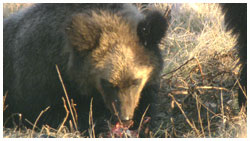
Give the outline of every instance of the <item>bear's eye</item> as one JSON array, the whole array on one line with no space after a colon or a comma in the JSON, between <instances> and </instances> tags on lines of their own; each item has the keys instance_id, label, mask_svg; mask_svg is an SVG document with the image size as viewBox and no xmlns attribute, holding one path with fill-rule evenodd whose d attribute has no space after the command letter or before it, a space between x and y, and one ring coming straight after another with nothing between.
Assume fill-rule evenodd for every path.
<instances>
[{"instance_id":1,"label":"bear's eye","mask_svg":"<svg viewBox=\"0 0 250 141\"><path fill-rule=\"evenodd\" d=\"M118 87L115 86L107 80L105 79L101 79L101 83L102 89L103 89L105 93L110 94L114 94L118 91Z\"/></svg>"},{"instance_id":2,"label":"bear's eye","mask_svg":"<svg viewBox=\"0 0 250 141\"><path fill-rule=\"evenodd\" d=\"M138 85L136 86L140 85L140 84L142 80L140 79L134 79L133 81L132 79L131 86L135 86Z\"/></svg>"}]
</instances>

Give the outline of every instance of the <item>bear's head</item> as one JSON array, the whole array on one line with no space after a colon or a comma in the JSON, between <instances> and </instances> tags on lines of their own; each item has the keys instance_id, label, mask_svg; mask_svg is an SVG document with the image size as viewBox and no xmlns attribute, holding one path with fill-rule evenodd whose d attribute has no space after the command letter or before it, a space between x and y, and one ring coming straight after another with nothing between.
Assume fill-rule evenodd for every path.
<instances>
[{"instance_id":1,"label":"bear's head","mask_svg":"<svg viewBox=\"0 0 250 141\"><path fill-rule=\"evenodd\" d=\"M72 48L71 58L82 58L83 62L80 67L74 67L79 69L75 76L82 85L90 87L96 88L103 98L107 108L115 115L117 114L120 119L126 121L132 119L136 108L138 106L143 88L154 80L160 73L162 66L162 60L158 46L159 42L164 36L168 26L167 20L160 12L154 11L150 12L146 15L141 14L139 18L124 17L124 15L105 11L93 11L87 14L78 14L73 17L70 25L67 29L67 34L69 38L70 45ZM79 59L72 59L71 67L80 63L74 63L75 61L79 61Z\"/></svg>"}]
</instances>

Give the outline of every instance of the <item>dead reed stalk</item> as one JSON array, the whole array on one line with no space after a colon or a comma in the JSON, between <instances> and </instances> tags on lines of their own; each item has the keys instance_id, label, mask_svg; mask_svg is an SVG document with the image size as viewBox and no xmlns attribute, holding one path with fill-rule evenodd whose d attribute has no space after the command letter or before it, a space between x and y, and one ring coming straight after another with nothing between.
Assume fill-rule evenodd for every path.
<instances>
[{"instance_id":1,"label":"dead reed stalk","mask_svg":"<svg viewBox=\"0 0 250 141\"><path fill-rule=\"evenodd\" d=\"M57 65L56 64L56 69L61 83L64 91L67 102L69 107L70 111L73 121L74 125L76 130L78 131L78 129L76 121L72 108L71 104L68 97L68 93L67 92L64 84L62 79L60 71Z\"/></svg>"}]
</instances>

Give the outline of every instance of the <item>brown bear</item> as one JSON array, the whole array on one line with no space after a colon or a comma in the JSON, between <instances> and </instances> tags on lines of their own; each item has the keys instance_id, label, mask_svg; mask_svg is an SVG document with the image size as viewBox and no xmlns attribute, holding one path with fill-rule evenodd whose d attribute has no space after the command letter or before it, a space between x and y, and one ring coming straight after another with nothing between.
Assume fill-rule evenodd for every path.
<instances>
[{"instance_id":1,"label":"brown bear","mask_svg":"<svg viewBox=\"0 0 250 141\"><path fill-rule=\"evenodd\" d=\"M168 14L165 18L159 11L153 10L142 14L137 8L130 4L119 4L35 4L29 8L21 11L4 20L3 32L4 56L4 94L7 94L6 102L7 108L4 112L4 126L9 127L13 124L9 117L13 117L13 113L22 113L23 123L28 126L27 120L34 123L40 112L50 105L50 109L41 116L37 124L39 126L47 124L55 128L58 127L65 117L65 110L63 106L62 99L65 95L55 67L56 64L59 67L69 98L74 100L78 116L78 127L82 130L88 129L89 123L90 102L93 97L92 111L96 131L102 131L103 123L111 118L115 119L119 119L123 122L134 120L133 129L138 128L141 118L148 106L149 108L145 115L153 118L153 113L159 87L160 75L162 68L163 62L158 44L164 36L168 26Z\"/></svg>"}]
</instances>

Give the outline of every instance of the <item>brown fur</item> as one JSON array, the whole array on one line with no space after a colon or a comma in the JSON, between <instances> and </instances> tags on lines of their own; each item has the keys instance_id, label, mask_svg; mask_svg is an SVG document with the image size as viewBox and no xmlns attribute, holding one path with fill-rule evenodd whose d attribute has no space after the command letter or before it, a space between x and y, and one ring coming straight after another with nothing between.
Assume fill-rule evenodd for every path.
<instances>
[{"instance_id":1,"label":"brown fur","mask_svg":"<svg viewBox=\"0 0 250 141\"><path fill-rule=\"evenodd\" d=\"M92 49L94 50L89 54L89 60L91 60L92 67L89 73L93 80L93 83L102 95L108 107L112 111L114 111L112 103L115 101L108 101L111 99L116 99L111 97L107 98L106 99L105 94L100 83L100 79L104 79L109 81L115 87L119 87L121 95L116 98L122 99L120 112L122 117L128 114L132 119L134 110L138 105L140 97L140 94L146 83L151 75L153 68L155 68L159 65L157 60L153 60L148 56L152 56L151 52L146 50L139 42L138 36L134 27L129 25L127 21L121 17L113 14L102 11L100 13L92 12L92 16L84 15L76 15L73 19L72 26L73 32L70 32L70 38L74 45L76 50L81 51ZM127 88L133 85L130 81L135 79L140 79L142 80L135 93L128 92ZM80 31L74 30L74 27L82 27ZM100 46L96 47L96 42L99 38L99 45ZM90 34L93 33L99 33L100 34ZM81 37L85 37L83 41ZM128 96L129 93L132 96Z\"/></svg>"},{"instance_id":2,"label":"brown fur","mask_svg":"<svg viewBox=\"0 0 250 141\"><path fill-rule=\"evenodd\" d=\"M81 129L88 129L88 115L90 107L90 102L93 97L93 116L96 128L101 130L104 119L109 119L115 117L115 108L121 120L134 120L134 128L138 128L142 115L150 104L146 117L147 116L152 116L154 105L159 87L159 75L162 68L163 62L158 45L168 27L167 20L159 11L150 11L146 13L139 12L133 5L127 4L37 4L23 12L4 21L4 92L8 91L7 103L10 105L5 112L4 117L5 121L13 113L22 113L24 117L34 122L39 112L48 106L52 106L50 110L44 114L37 125L49 124L52 127L56 128L65 115L65 111L61 99L64 93L55 68L56 63L59 68L70 99L74 99L79 117L78 118L78 123ZM27 105L32 105L28 112L26 108Z\"/></svg>"}]
</instances>

